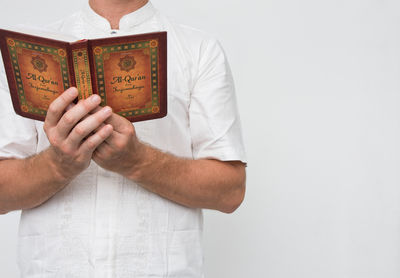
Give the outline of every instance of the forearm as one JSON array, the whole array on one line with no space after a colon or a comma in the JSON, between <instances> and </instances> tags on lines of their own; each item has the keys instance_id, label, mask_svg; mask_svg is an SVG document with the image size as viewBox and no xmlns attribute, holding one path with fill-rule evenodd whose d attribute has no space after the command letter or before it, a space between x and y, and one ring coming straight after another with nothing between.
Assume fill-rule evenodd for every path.
<instances>
[{"instance_id":1,"label":"forearm","mask_svg":"<svg viewBox=\"0 0 400 278\"><path fill-rule=\"evenodd\" d=\"M51 162L50 155L50 148L45 151L32 157L24 159L6 159L0 161L0 213L6 213L13 210L28 209L38 206L50 198L60 190L65 187L68 182L66 179L62 178Z\"/></svg>"},{"instance_id":2,"label":"forearm","mask_svg":"<svg viewBox=\"0 0 400 278\"><path fill-rule=\"evenodd\" d=\"M94 150L110 136L114 129L111 125L103 124L106 119L112 115L111 107L99 107L101 99L98 95L94 95L84 100L80 100L76 105L72 103L78 95L78 89L71 87L53 101L49 106L43 127L51 146L40 154L24 159L10 159L0 160L0 213L5 213L14 210L33 208L43 203L63 188L74 178L89 166Z\"/></svg>"},{"instance_id":3,"label":"forearm","mask_svg":"<svg viewBox=\"0 0 400 278\"><path fill-rule=\"evenodd\" d=\"M197 208L203 208L214 209L228 213L233 212L241 203L244 197L245 187L245 168L244 164L238 161L234 162L223 162L216 160L206 159L194 160L179 158L145 145L143 149L143 153L144 158L141 163L137 164L128 176L131 179L135 181L145 188L161 196L185 206Z\"/></svg>"}]
</instances>

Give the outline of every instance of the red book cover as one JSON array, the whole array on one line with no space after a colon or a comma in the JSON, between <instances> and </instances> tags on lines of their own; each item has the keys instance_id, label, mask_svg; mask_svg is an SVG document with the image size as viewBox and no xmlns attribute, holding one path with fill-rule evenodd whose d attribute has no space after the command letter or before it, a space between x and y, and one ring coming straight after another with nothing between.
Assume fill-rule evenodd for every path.
<instances>
[{"instance_id":1,"label":"red book cover","mask_svg":"<svg viewBox=\"0 0 400 278\"><path fill-rule=\"evenodd\" d=\"M0 29L0 46L14 109L17 114L32 119L44 121L48 107L52 101L71 86L77 87L79 92L79 99L83 99L93 94L97 94L102 98L101 106L111 106L113 111L133 122L160 118L166 116L167 112L167 32L160 32L91 40L83 40L71 43L53 39Z\"/></svg>"}]
</instances>

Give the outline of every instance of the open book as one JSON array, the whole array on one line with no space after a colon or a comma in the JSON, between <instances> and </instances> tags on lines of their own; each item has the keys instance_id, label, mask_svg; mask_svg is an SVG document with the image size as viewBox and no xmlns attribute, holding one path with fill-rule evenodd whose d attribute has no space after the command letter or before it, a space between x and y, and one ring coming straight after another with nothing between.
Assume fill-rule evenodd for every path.
<instances>
[{"instance_id":1,"label":"open book","mask_svg":"<svg viewBox=\"0 0 400 278\"><path fill-rule=\"evenodd\" d=\"M15 113L28 118L44 121L50 103L72 85L78 88L79 94L79 99L84 99L93 94L97 94L102 98L101 106L111 106L113 111L133 122L164 117L167 113L167 32L160 32L118 37L89 40L78 40L58 34L51 34L30 30L30 34L0 29L0 46Z\"/></svg>"}]
</instances>

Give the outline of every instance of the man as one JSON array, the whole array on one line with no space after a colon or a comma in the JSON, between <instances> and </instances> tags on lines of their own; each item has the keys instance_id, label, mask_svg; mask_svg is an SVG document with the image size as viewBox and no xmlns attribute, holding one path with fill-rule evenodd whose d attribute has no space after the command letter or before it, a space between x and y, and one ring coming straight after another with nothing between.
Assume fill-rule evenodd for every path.
<instances>
[{"instance_id":1,"label":"man","mask_svg":"<svg viewBox=\"0 0 400 278\"><path fill-rule=\"evenodd\" d=\"M222 50L217 41L197 30L172 23L157 12L149 2L144 0L90 0L86 9L56 24L54 28L58 32L71 34L81 38L94 38L166 30L168 34L168 116L162 119L133 124L113 113L109 107L99 107L100 100L97 95L73 105L78 90L70 88L51 104L44 124L17 116L13 112L5 78L1 74L0 93L0 209L2 213L22 209L19 237L19 265L23 277L203 277L201 240L202 222L201 208L215 209L227 213L233 212L243 200L245 188L245 159L230 71Z\"/></svg>"}]
</instances>

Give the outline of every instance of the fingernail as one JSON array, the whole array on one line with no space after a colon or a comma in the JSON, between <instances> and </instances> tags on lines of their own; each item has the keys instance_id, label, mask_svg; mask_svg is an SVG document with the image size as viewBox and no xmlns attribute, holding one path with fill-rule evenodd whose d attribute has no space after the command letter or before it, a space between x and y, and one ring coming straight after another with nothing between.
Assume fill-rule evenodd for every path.
<instances>
[{"instance_id":1,"label":"fingernail","mask_svg":"<svg viewBox=\"0 0 400 278\"><path fill-rule=\"evenodd\" d=\"M72 86L69 90L69 94L72 96L76 96L77 94L77 89L73 87Z\"/></svg>"},{"instance_id":2,"label":"fingernail","mask_svg":"<svg viewBox=\"0 0 400 278\"><path fill-rule=\"evenodd\" d=\"M111 108L109 107L105 107L105 109L104 107L102 112L105 114L110 114L111 112Z\"/></svg>"},{"instance_id":3,"label":"fingernail","mask_svg":"<svg viewBox=\"0 0 400 278\"><path fill-rule=\"evenodd\" d=\"M93 103L97 103L99 100L100 99L98 95L94 94L96 95L92 95L90 98L90 101Z\"/></svg>"}]
</instances>

